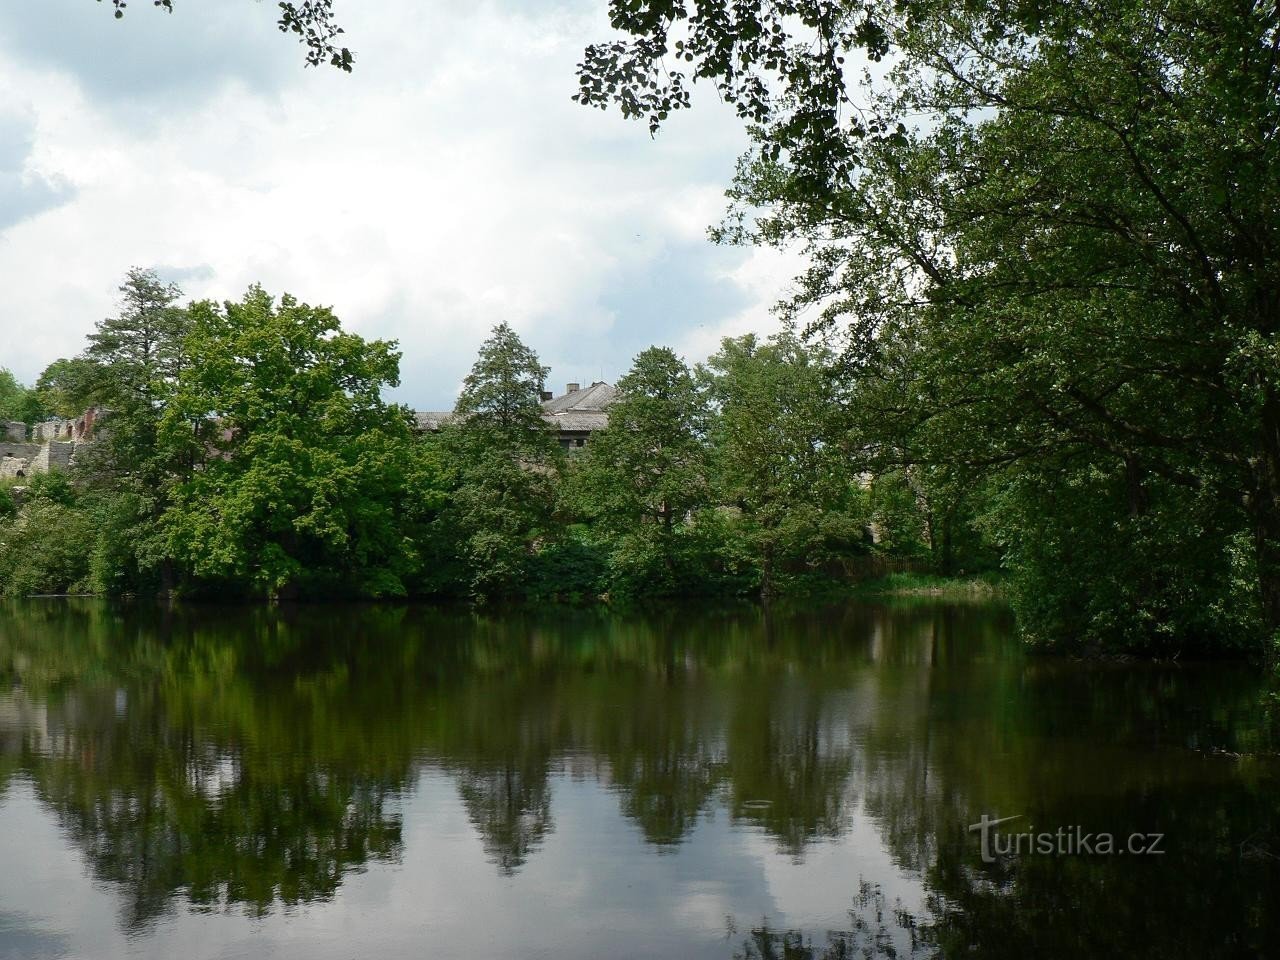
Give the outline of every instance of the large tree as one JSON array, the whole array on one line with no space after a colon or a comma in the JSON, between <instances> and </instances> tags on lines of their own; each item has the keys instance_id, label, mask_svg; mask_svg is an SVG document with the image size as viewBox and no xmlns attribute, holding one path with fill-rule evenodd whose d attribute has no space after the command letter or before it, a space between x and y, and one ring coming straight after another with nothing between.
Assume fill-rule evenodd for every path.
<instances>
[{"instance_id":1,"label":"large tree","mask_svg":"<svg viewBox=\"0 0 1280 960\"><path fill-rule=\"evenodd\" d=\"M399 355L393 342L367 340L342 330L330 309L302 304L286 294L278 302L256 285L238 302L193 304L187 346L190 356L161 424L165 443L188 448L199 467L175 487L164 521L171 553L194 578L247 586L254 592L271 595L345 592L374 596L403 594L418 559L399 522L414 492L408 480L416 472L409 411L383 401L382 389L399 384Z\"/></svg>"},{"instance_id":2,"label":"large tree","mask_svg":"<svg viewBox=\"0 0 1280 960\"><path fill-rule=\"evenodd\" d=\"M719 501L742 511L746 539L761 571L761 595L767 599L775 595L777 570L783 562L814 563L829 542L848 542L860 533L859 502L842 435L839 386L830 375L830 356L824 349L807 346L787 331L763 343L753 335L723 340L720 350L698 369L715 412L710 433Z\"/></svg>"},{"instance_id":3,"label":"large tree","mask_svg":"<svg viewBox=\"0 0 1280 960\"><path fill-rule=\"evenodd\" d=\"M1050 549L1010 555L1038 589L1057 581L1127 578L1136 592L1082 612L1080 596L1065 597L1040 624L1061 636L1078 629L1163 634L1173 644L1182 627L1212 634L1221 625L1194 623L1208 600L1220 608L1243 605L1226 582L1253 577L1253 605L1269 632L1280 628L1280 190L1276 129L1280 123L1280 9L1270 3L1197 0L1073 0L1059 4L800 0L772 5L619 0L610 6L623 40L590 48L582 66L581 100L660 121L688 103L689 73L663 70L665 57L685 61L750 119L756 148L742 163L733 194L737 205L721 237L750 241L807 244L812 264L790 306L817 316L816 327L844 333L846 368L859 384L869 460L955 465L1001 475L1006 494L991 520L1013 546L1039 535ZM1213 594L1185 589L1201 568L1220 571ZM1129 569L1101 569L1091 557L1138 557Z\"/></svg>"},{"instance_id":4,"label":"large tree","mask_svg":"<svg viewBox=\"0 0 1280 960\"><path fill-rule=\"evenodd\" d=\"M548 370L507 323L496 325L464 382L452 422L446 426L444 441L452 453L456 486L448 519L456 526L469 567L472 593L479 597L491 598L515 594L523 588L532 555L551 532L556 498L555 480L559 469L559 450L554 436L542 416L541 397Z\"/></svg>"},{"instance_id":5,"label":"large tree","mask_svg":"<svg viewBox=\"0 0 1280 960\"><path fill-rule=\"evenodd\" d=\"M706 438L707 406L687 365L668 347L651 347L637 356L629 372L618 381L616 398L609 408L609 425L594 436L573 478L579 507L609 539L616 559L631 575L644 578L649 591L676 588L680 535L685 532L695 511L711 502Z\"/></svg>"}]
</instances>

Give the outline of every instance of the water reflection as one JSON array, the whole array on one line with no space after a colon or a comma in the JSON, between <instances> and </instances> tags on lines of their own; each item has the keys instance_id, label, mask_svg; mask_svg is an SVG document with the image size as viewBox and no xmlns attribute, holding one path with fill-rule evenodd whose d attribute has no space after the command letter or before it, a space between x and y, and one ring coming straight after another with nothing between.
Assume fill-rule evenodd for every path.
<instances>
[{"instance_id":1,"label":"water reflection","mask_svg":"<svg viewBox=\"0 0 1280 960\"><path fill-rule=\"evenodd\" d=\"M597 875L628 876L648 856L669 854L687 892L677 909L693 927L721 926L718 940L660 928L638 892L612 903L606 890L575 889L573 910L599 910L603 930L638 924L626 950L637 955L778 957L933 956L1280 955L1271 906L1280 891L1276 741L1260 706L1258 678L1245 667L1101 666L1026 661L1012 641L1005 612L985 606L842 606L816 612L679 611L620 618L589 611L483 616L407 608L176 610L33 602L0 609L0 794L28 789L96 880L118 892L120 926L142 939L182 908L297 924L294 909L335 903L354 874L399 868L438 823L421 801L426 780L448 782L497 884L518 882L548 852L537 891L554 923L566 920L581 864L559 861L548 845L563 826ZM967 827L981 812L1117 832L1157 830L1169 836L1165 858L1027 857L984 865ZM751 915L747 905L780 901L781 878L750 894L723 881L744 867L717 860L757 842L754 862L799 886L788 917ZM67 950L28 915L6 913L0 901L0 955ZM818 908L838 860L821 869L812 856L830 846L879 874L844 888L840 913ZM643 841L634 853L599 810L605 797ZM446 888L432 910L468 915L481 907ZM596 953L552 931L545 945L558 957ZM888 898L881 885L907 878L915 903ZM446 940L438 953L466 953Z\"/></svg>"}]
</instances>

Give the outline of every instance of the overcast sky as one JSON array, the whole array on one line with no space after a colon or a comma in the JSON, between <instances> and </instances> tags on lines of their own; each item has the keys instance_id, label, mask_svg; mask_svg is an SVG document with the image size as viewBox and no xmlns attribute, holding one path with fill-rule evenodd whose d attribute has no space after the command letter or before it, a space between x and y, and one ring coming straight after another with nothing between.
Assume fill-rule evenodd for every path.
<instances>
[{"instance_id":1,"label":"overcast sky","mask_svg":"<svg viewBox=\"0 0 1280 960\"><path fill-rule=\"evenodd\" d=\"M694 112L677 118L653 141L643 125L574 104L575 64L585 43L609 36L604 0L498 0L457 4L422 0L340 0L335 4L357 58L355 74L303 66L303 48L274 29L276 5L268 0L179 0L171 16L137 0L121 22L92 0L0 4L0 362L29 384L51 359L76 354L95 321L113 312L119 282L131 264L156 268L194 297L238 298L251 282L334 308L348 330L401 343L403 385L393 396L418 408L448 408L489 327L507 319L542 357L558 394L566 381L615 380L638 350L657 342L699 361L727 334L774 328L769 309L795 268L773 253L714 247L704 233L724 209L723 191L746 141L738 120L705 87Z\"/></svg>"}]
</instances>

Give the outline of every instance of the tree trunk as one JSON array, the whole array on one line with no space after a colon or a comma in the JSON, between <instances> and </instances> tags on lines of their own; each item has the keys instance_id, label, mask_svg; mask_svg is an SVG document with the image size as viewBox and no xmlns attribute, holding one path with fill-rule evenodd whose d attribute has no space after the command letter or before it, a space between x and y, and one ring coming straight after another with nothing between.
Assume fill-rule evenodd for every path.
<instances>
[{"instance_id":1,"label":"tree trunk","mask_svg":"<svg viewBox=\"0 0 1280 960\"><path fill-rule=\"evenodd\" d=\"M762 555L762 568L761 599L766 603L770 602L775 595L774 572L774 546L772 541L767 541L763 544Z\"/></svg>"},{"instance_id":2,"label":"tree trunk","mask_svg":"<svg viewBox=\"0 0 1280 960\"><path fill-rule=\"evenodd\" d=\"M1274 640L1280 628L1280 400L1270 386L1264 388L1264 401L1262 415L1262 451L1258 460L1256 489L1251 504L1254 527L1257 572L1263 621L1269 640ZM1268 654L1274 660L1278 652L1273 641L1268 646Z\"/></svg>"}]
</instances>

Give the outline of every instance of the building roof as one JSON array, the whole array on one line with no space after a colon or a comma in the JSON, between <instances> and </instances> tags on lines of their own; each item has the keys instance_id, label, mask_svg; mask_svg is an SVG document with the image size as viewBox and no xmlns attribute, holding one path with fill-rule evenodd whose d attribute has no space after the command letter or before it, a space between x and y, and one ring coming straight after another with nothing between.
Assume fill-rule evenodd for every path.
<instances>
[{"instance_id":1,"label":"building roof","mask_svg":"<svg viewBox=\"0 0 1280 960\"><path fill-rule=\"evenodd\" d=\"M560 397L542 402L545 412L553 414L560 414L572 412L603 412L614 401L616 390L611 384L601 381L587 387L568 392Z\"/></svg>"},{"instance_id":2,"label":"building roof","mask_svg":"<svg viewBox=\"0 0 1280 960\"><path fill-rule=\"evenodd\" d=\"M558 414L544 414L543 418L548 424L561 431L585 431L590 432L604 429L608 424L608 414L603 411L572 411Z\"/></svg>"},{"instance_id":3,"label":"building roof","mask_svg":"<svg viewBox=\"0 0 1280 960\"><path fill-rule=\"evenodd\" d=\"M443 424L454 418L455 414L451 411L415 411L414 415L418 430L432 432L438 431Z\"/></svg>"},{"instance_id":4,"label":"building roof","mask_svg":"<svg viewBox=\"0 0 1280 960\"><path fill-rule=\"evenodd\" d=\"M608 423L607 407L614 399L616 390L609 383L598 382L586 388L571 391L560 397L542 402L543 420L555 430L573 432L591 432L604 429ZM453 411L416 411L414 414L418 430L425 432L436 432L445 424L455 419L456 415Z\"/></svg>"}]
</instances>

